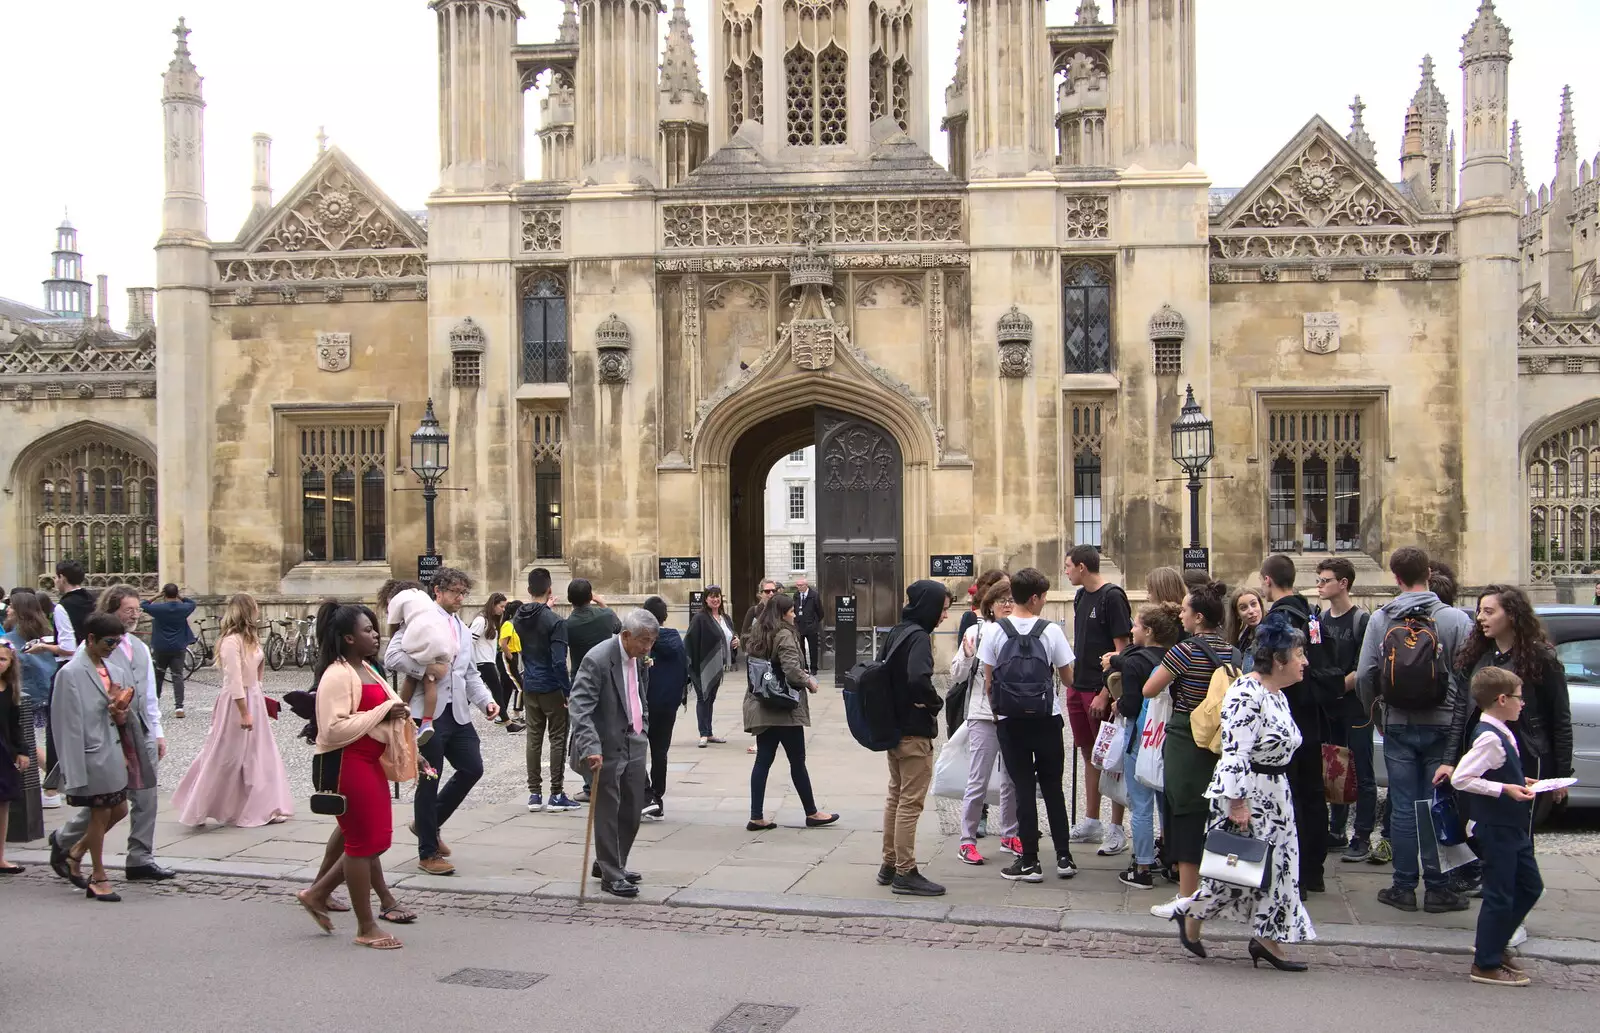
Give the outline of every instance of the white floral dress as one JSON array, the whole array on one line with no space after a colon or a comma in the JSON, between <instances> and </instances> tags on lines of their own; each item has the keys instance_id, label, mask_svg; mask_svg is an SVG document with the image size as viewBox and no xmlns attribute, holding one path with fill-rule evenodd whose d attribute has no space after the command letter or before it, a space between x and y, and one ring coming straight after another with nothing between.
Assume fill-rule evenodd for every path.
<instances>
[{"instance_id":1,"label":"white floral dress","mask_svg":"<svg viewBox=\"0 0 1600 1033\"><path fill-rule=\"evenodd\" d=\"M1230 799L1247 798L1251 806L1250 836L1266 840L1271 845L1271 870L1266 888L1254 890L1203 879L1199 890L1187 901L1186 913L1201 921L1225 916L1250 923L1254 935L1262 939L1289 943L1313 940L1316 936L1298 890L1299 846L1287 777L1254 772L1251 766L1285 767L1303 739L1283 694L1266 689L1255 674L1245 674L1228 689L1221 711L1222 754L1205 795L1211 800L1211 829L1227 821Z\"/></svg>"}]
</instances>

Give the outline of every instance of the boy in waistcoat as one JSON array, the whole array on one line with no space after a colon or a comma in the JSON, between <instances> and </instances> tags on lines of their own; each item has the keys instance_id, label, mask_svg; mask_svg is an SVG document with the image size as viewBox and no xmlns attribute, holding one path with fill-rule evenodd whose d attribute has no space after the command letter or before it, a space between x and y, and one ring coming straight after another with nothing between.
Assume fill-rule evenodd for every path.
<instances>
[{"instance_id":1,"label":"boy in waistcoat","mask_svg":"<svg viewBox=\"0 0 1600 1033\"><path fill-rule=\"evenodd\" d=\"M1511 987L1527 986L1531 981L1511 955L1507 942L1542 894L1543 885L1534 854L1531 835L1533 793L1528 788L1515 738L1508 726L1519 717L1523 707L1522 682L1512 671L1490 666L1472 677L1470 691L1482 714L1470 748L1451 775L1451 784L1459 791L1477 794L1471 809L1483 872L1483 900L1477 927L1471 981L1485 985Z\"/></svg>"}]
</instances>

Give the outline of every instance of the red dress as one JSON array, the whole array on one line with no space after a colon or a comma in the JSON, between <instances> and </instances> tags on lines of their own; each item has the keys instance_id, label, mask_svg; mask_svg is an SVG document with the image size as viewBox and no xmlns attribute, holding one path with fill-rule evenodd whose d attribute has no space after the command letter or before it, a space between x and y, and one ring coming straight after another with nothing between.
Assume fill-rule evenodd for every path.
<instances>
[{"instance_id":1,"label":"red dress","mask_svg":"<svg viewBox=\"0 0 1600 1033\"><path fill-rule=\"evenodd\" d=\"M346 797L346 812L337 819L345 837L345 855L353 857L377 856L389 849L392 841L393 816L388 784L380 764L385 745L368 735L343 748L337 790ZM388 707L391 702L383 686L375 683L363 683L359 711L364 712L380 706Z\"/></svg>"}]
</instances>

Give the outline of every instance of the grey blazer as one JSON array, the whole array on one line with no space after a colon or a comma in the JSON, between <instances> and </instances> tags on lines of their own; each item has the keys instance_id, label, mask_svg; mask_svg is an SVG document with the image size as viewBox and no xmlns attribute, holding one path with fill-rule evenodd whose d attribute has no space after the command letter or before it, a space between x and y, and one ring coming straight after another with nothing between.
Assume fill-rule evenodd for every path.
<instances>
[{"instance_id":1,"label":"grey blazer","mask_svg":"<svg viewBox=\"0 0 1600 1033\"><path fill-rule=\"evenodd\" d=\"M614 636L590 650L583 660L573 682L569 705L571 728L569 755L570 766L581 774L587 772L586 757L597 753L606 758L615 757L632 735L626 698L626 679L623 667L625 656L619 637ZM641 657L638 669L639 706L643 727L648 731L648 668Z\"/></svg>"},{"instance_id":2,"label":"grey blazer","mask_svg":"<svg viewBox=\"0 0 1600 1033\"><path fill-rule=\"evenodd\" d=\"M123 640L131 644L132 658L126 657L121 649L114 650L108 658L108 667L114 683L134 687L135 693L130 709L129 731L135 741L135 756L139 758L143 771L143 784L147 787L155 787L157 776L156 767L151 758L153 733L149 725L153 688L150 680L151 658L146 644L130 633Z\"/></svg>"},{"instance_id":3,"label":"grey blazer","mask_svg":"<svg viewBox=\"0 0 1600 1033\"><path fill-rule=\"evenodd\" d=\"M51 736L55 739L60 784L70 796L85 797L113 793L127 788L128 774L117 727L110 715L109 701L93 662L85 649L80 649L60 671L55 681L51 707ZM115 667L109 667L114 683L120 674ZM136 719L129 724L136 727L140 724Z\"/></svg>"}]
</instances>

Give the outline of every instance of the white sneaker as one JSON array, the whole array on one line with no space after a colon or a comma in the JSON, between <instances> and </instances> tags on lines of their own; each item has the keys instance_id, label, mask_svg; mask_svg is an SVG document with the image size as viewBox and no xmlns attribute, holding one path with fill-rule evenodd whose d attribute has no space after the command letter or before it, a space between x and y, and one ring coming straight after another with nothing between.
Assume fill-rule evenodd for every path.
<instances>
[{"instance_id":1,"label":"white sneaker","mask_svg":"<svg viewBox=\"0 0 1600 1033\"><path fill-rule=\"evenodd\" d=\"M63 806L63 800L60 794L56 793L44 792L41 798L41 806L45 809L57 809Z\"/></svg>"},{"instance_id":2,"label":"white sneaker","mask_svg":"<svg viewBox=\"0 0 1600 1033\"><path fill-rule=\"evenodd\" d=\"M1179 904L1184 898L1179 894L1166 903L1154 905L1149 909L1151 914L1159 918L1170 921L1176 912Z\"/></svg>"},{"instance_id":3,"label":"white sneaker","mask_svg":"<svg viewBox=\"0 0 1600 1033\"><path fill-rule=\"evenodd\" d=\"M1099 856L1113 856L1126 851L1129 847L1129 840L1124 828L1118 824L1109 826L1102 845L1096 851Z\"/></svg>"},{"instance_id":4,"label":"white sneaker","mask_svg":"<svg viewBox=\"0 0 1600 1033\"><path fill-rule=\"evenodd\" d=\"M1519 947L1528 940L1528 933L1525 925L1518 925L1514 931L1507 944L1508 947Z\"/></svg>"},{"instance_id":5,"label":"white sneaker","mask_svg":"<svg viewBox=\"0 0 1600 1033\"><path fill-rule=\"evenodd\" d=\"M1069 836L1070 843L1100 843L1104 836L1104 828L1100 819L1085 818L1072 827Z\"/></svg>"}]
</instances>

